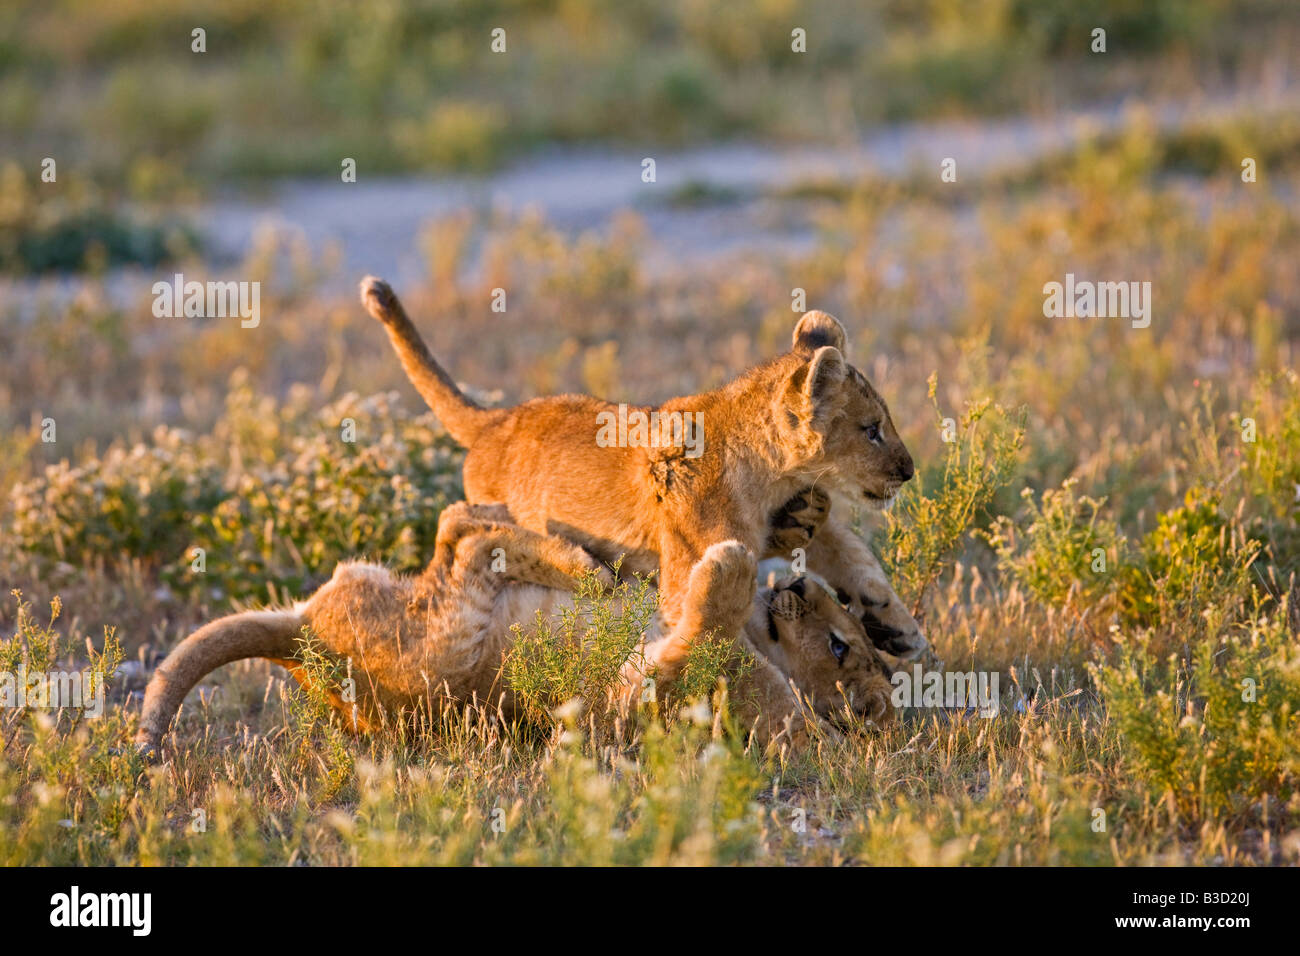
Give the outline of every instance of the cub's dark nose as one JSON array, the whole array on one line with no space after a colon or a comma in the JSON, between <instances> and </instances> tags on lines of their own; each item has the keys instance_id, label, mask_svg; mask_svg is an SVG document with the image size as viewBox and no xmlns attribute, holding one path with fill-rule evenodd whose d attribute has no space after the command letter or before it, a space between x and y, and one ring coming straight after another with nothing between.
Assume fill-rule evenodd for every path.
<instances>
[{"instance_id":1,"label":"cub's dark nose","mask_svg":"<svg viewBox=\"0 0 1300 956\"><path fill-rule=\"evenodd\" d=\"M900 463L896 469L896 475L898 479L904 482L908 481L913 478L915 471L913 460L909 456Z\"/></svg>"}]
</instances>

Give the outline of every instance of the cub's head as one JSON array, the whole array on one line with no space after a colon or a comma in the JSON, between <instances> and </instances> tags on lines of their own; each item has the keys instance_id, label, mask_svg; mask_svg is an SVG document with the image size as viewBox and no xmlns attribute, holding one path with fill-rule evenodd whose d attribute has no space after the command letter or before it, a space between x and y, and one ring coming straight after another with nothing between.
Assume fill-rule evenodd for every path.
<instances>
[{"instance_id":1,"label":"cub's head","mask_svg":"<svg viewBox=\"0 0 1300 956\"><path fill-rule=\"evenodd\" d=\"M779 436L795 467L811 478L823 478L840 492L871 507L882 508L889 506L900 487L914 475L913 460L894 427L887 405L863 374L844 359L845 333L838 320L822 311L804 313L794 330L792 351L778 366L785 376L775 400Z\"/></svg>"},{"instance_id":2,"label":"cub's head","mask_svg":"<svg viewBox=\"0 0 1300 956\"><path fill-rule=\"evenodd\" d=\"M877 653L860 622L853 617L815 576L801 575L784 578L761 590L747 634L756 651L773 663L796 686L818 716L835 723L844 717L845 704L858 717L871 720L877 727L885 727L893 720L891 669Z\"/></svg>"}]
</instances>

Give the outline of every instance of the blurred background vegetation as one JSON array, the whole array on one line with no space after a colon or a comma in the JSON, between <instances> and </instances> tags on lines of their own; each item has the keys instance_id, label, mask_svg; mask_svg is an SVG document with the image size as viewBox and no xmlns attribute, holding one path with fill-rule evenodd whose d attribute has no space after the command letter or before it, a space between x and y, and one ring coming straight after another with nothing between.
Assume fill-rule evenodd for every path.
<instances>
[{"instance_id":1,"label":"blurred background vegetation","mask_svg":"<svg viewBox=\"0 0 1300 956\"><path fill-rule=\"evenodd\" d=\"M205 182L283 174L333 174L345 154L372 171L484 168L541 145L574 142L665 146L735 137L798 143L842 140L885 120L1034 112L1125 96L1148 98L1231 82L1300 47L1289 0L979 0L762 0L749 4L698 0L416 0L407 3L334 0L122 0L7 3L0 12L0 119L7 154L29 168L43 156L73 153L79 166L139 198L192 190ZM1090 30L1100 24L1110 31L1104 69L1089 59ZM506 26L509 56L490 52L489 33ZM807 30L807 54L791 57L791 29ZM191 53L190 32L205 28L207 53Z\"/></svg>"}]
</instances>

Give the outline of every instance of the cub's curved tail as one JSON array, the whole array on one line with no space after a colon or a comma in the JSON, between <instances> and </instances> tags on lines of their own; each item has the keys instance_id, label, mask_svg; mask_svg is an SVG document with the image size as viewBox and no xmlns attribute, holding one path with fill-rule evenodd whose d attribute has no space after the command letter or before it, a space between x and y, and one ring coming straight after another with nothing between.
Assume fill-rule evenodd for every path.
<instances>
[{"instance_id":1,"label":"cub's curved tail","mask_svg":"<svg viewBox=\"0 0 1300 956\"><path fill-rule=\"evenodd\" d=\"M176 647L156 670L146 689L141 719L135 740L138 749L147 753L156 753L159 743L188 692L205 676L220 666L237 660L260 657L287 663L293 657L304 620L300 613L289 611L250 611L229 615L207 624L189 636Z\"/></svg>"},{"instance_id":2,"label":"cub's curved tail","mask_svg":"<svg viewBox=\"0 0 1300 956\"><path fill-rule=\"evenodd\" d=\"M497 413L483 408L463 394L451 378L433 357L390 286L384 280L368 275L360 284L361 301L369 314L383 325L409 379L455 440L466 448L470 448L485 426L498 417Z\"/></svg>"}]
</instances>

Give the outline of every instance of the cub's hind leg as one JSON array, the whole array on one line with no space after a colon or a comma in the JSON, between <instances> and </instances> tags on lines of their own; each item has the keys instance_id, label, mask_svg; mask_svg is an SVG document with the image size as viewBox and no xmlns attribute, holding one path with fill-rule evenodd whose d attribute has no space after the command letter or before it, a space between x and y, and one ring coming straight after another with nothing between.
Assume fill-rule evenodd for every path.
<instances>
[{"instance_id":1,"label":"cub's hind leg","mask_svg":"<svg viewBox=\"0 0 1300 956\"><path fill-rule=\"evenodd\" d=\"M503 505L473 505L462 501L453 503L444 508L440 515L436 531L434 556L431 564L451 568L456 550L462 538L504 525L513 525L508 509Z\"/></svg>"},{"instance_id":2,"label":"cub's hind leg","mask_svg":"<svg viewBox=\"0 0 1300 956\"><path fill-rule=\"evenodd\" d=\"M459 503L445 509L439 522L432 568L437 568L454 579L463 580L469 575L496 574L501 580L533 584L571 591L579 578L594 571L600 583L608 587L614 584L613 574L585 549L559 537L543 535L497 518L510 516L504 506L482 506Z\"/></svg>"}]
</instances>

